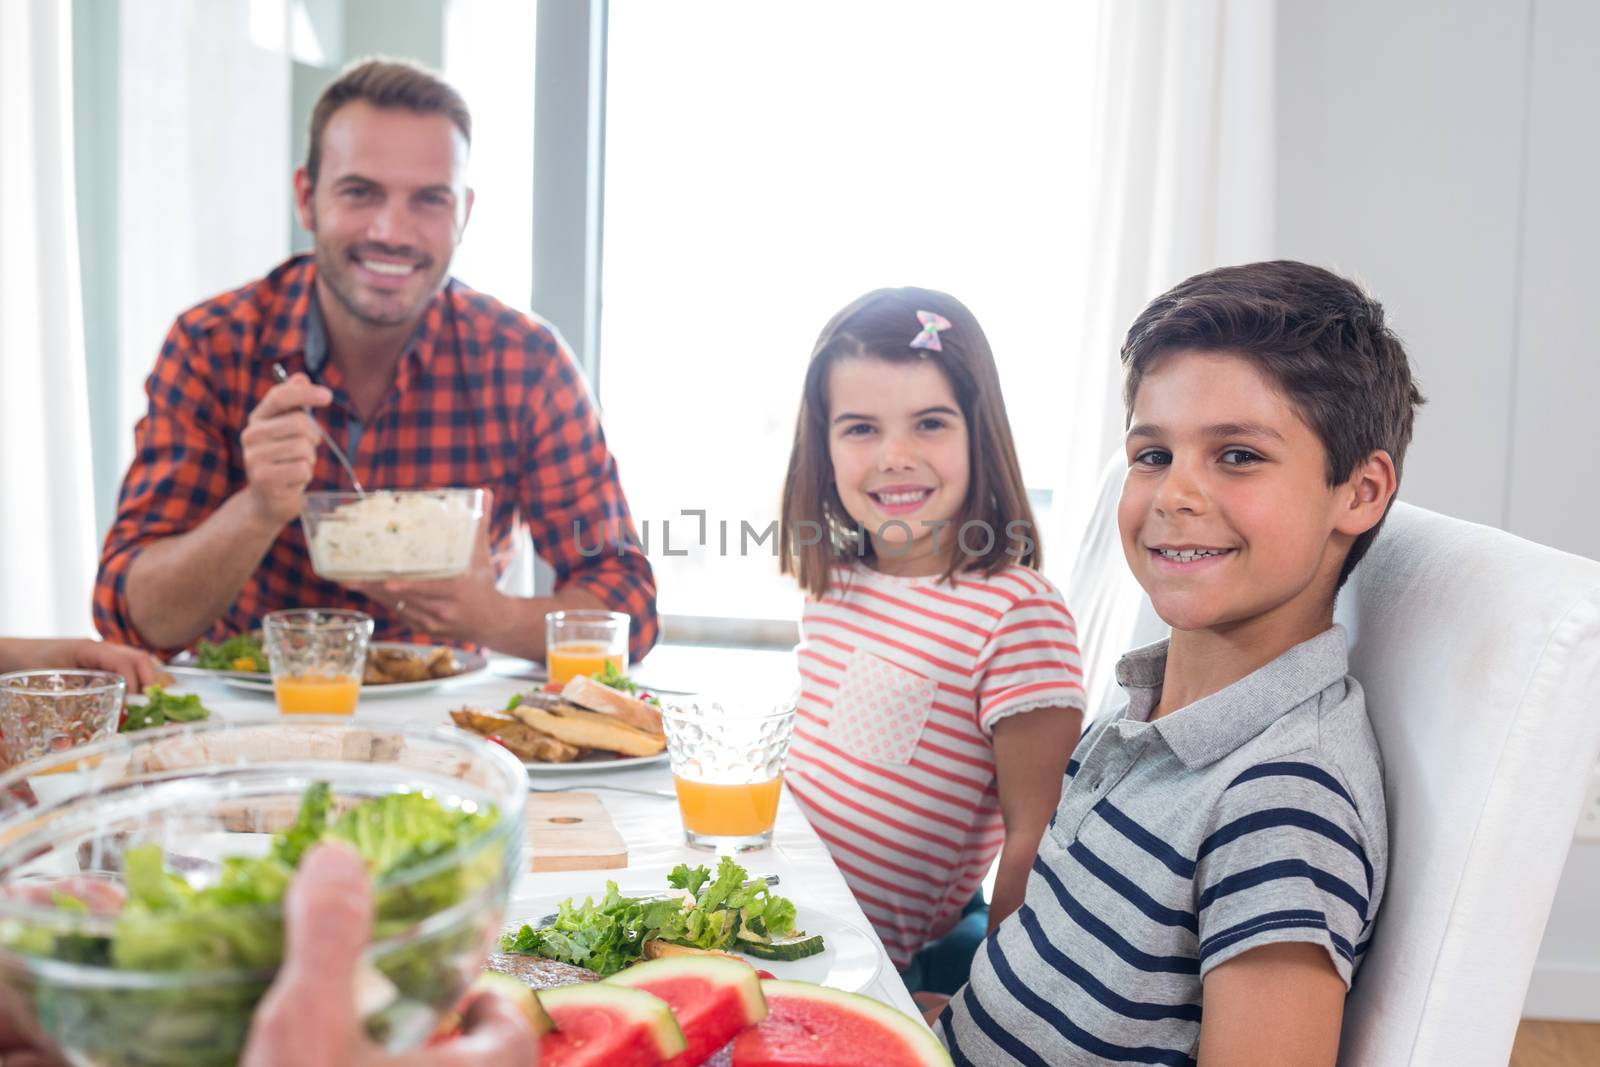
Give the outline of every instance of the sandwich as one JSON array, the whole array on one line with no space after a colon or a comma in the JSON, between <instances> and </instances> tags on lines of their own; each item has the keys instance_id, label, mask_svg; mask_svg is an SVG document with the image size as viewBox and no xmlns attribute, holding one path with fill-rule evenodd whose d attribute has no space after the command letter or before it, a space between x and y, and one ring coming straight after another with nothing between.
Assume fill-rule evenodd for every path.
<instances>
[{"instance_id":1,"label":"sandwich","mask_svg":"<svg viewBox=\"0 0 1600 1067\"><path fill-rule=\"evenodd\" d=\"M642 730L612 714L588 710L559 700L525 700L510 710L511 714L533 729L579 748L607 750L634 757L657 755L666 748L665 736Z\"/></svg>"},{"instance_id":2,"label":"sandwich","mask_svg":"<svg viewBox=\"0 0 1600 1067\"><path fill-rule=\"evenodd\" d=\"M572 678L561 691L562 700L583 709L616 717L629 725L654 736L664 737L660 709L654 705L587 676L580 675Z\"/></svg>"}]
</instances>

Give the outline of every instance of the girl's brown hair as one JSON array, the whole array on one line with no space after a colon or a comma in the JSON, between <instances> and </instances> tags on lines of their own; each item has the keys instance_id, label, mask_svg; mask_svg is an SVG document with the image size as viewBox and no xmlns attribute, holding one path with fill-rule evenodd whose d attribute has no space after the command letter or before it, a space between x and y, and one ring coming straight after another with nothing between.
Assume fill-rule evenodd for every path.
<instances>
[{"instance_id":1,"label":"girl's brown hair","mask_svg":"<svg viewBox=\"0 0 1600 1067\"><path fill-rule=\"evenodd\" d=\"M856 558L870 561L876 555L870 538L853 523L838 494L829 451L828 372L838 360L868 357L896 363L931 362L943 372L959 404L968 431L969 490L960 512L942 534L956 547L943 579L950 581L963 569L992 574L1012 562L1038 569L1042 558L989 342L972 313L951 295L927 289L908 287L873 290L837 312L822 330L810 358L783 495L779 540L780 569L816 599L828 593L832 566ZM938 334L942 351L909 347L921 330L917 311L936 312L952 324ZM967 551L960 534L968 523L984 524L989 534L977 539L988 546L981 554ZM820 536L796 537L801 524L820 530Z\"/></svg>"}]
</instances>

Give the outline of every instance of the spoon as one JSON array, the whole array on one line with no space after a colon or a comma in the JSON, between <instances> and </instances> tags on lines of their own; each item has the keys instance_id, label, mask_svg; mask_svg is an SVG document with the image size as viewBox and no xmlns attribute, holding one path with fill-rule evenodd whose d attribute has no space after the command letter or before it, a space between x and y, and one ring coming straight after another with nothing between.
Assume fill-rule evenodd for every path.
<instances>
[{"instance_id":1,"label":"spoon","mask_svg":"<svg viewBox=\"0 0 1600 1067\"><path fill-rule=\"evenodd\" d=\"M302 409L311 416L321 436L345 471L358 495L365 498L366 494L349 460L341 447L316 418L308 405ZM281 363L273 363L272 374L276 381L280 383L286 382L289 376Z\"/></svg>"}]
</instances>

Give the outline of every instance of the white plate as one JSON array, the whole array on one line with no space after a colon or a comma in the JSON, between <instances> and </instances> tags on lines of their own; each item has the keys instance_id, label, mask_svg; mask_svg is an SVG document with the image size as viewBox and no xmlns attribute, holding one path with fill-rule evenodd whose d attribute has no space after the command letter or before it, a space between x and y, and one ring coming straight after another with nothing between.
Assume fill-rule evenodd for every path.
<instances>
[{"instance_id":1,"label":"white plate","mask_svg":"<svg viewBox=\"0 0 1600 1067\"><path fill-rule=\"evenodd\" d=\"M740 955L755 968L767 971L779 979L818 983L849 992L863 992L871 986L880 972L883 957L876 938L862 927L806 906L797 906L796 926L809 934L822 934L825 946L823 952L795 961L775 961ZM556 911L563 896L526 907L519 902L513 904L515 920L507 924L506 929L515 932L522 923ZM597 899L605 892L603 880L591 894ZM571 894L581 900L583 893Z\"/></svg>"},{"instance_id":2,"label":"white plate","mask_svg":"<svg viewBox=\"0 0 1600 1067\"><path fill-rule=\"evenodd\" d=\"M654 755L638 757L615 756L604 753L594 753L571 762L559 763L536 761L524 761L524 765L531 775L558 774L575 774L607 772L657 764L667 760L669 754L664 751Z\"/></svg>"},{"instance_id":3,"label":"white plate","mask_svg":"<svg viewBox=\"0 0 1600 1067\"><path fill-rule=\"evenodd\" d=\"M484 674L488 669L488 660L482 654L455 649L453 654L460 669L457 673L444 678L433 678L419 681L381 684L363 684L361 692L363 700L416 694ZM232 688L272 695L274 691L270 677L231 671L207 671L194 667L189 653L183 653L172 661L172 666L183 668L186 674L202 673L214 676L224 684ZM379 649L393 648L407 651L424 650L430 647L399 642L374 642L372 647Z\"/></svg>"}]
</instances>

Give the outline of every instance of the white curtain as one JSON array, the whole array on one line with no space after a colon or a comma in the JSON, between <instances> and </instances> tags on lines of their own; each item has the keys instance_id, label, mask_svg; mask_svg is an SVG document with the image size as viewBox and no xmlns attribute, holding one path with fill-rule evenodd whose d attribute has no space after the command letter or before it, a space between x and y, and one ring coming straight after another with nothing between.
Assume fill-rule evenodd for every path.
<instances>
[{"instance_id":1,"label":"white curtain","mask_svg":"<svg viewBox=\"0 0 1600 1067\"><path fill-rule=\"evenodd\" d=\"M1079 446L1064 458L1054 501L1060 541L1047 556L1056 575L1070 573L1107 457L1119 446L1123 422L1117 354L1127 327L1147 301L1190 275L1220 265L1270 257L1274 225L1274 13L1272 0L1102 0L1096 57L1094 120L1089 166L1095 182L1079 381L1068 410ZM1068 604L1088 613L1114 583L1132 581L1124 566L1070 574ZM1089 692L1098 693L1123 649L1102 646L1093 627L1079 627ZM1105 632L1128 632L1127 625L1110 625Z\"/></svg>"},{"instance_id":2,"label":"white curtain","mask_svg":"<svg viewBox=\"0 0 1600 1067\"><path fill-rule=\"evenodd\" d=\"M287 44L290 9L285 0L144 0L123 4L119 30L118 278L118 455L119 471L132 459L133 424L146 410L142 389L174 317L193 304L262 276L289 254L292 219L292 163L290 155L291 65Z\"/></svg>"},{"instance_id":3,"label":"white curtain","mask_svg":"<svg viewBox=\"0 0 1600 1067\"><path fill-rule=\"evenodd\" d=\"M96 558L88 399L83 338L72 137L71 5L57 0L10 0L0 4L0 271L0 635L91 634L90 605Z\"/></svg>"}]
</instances>

